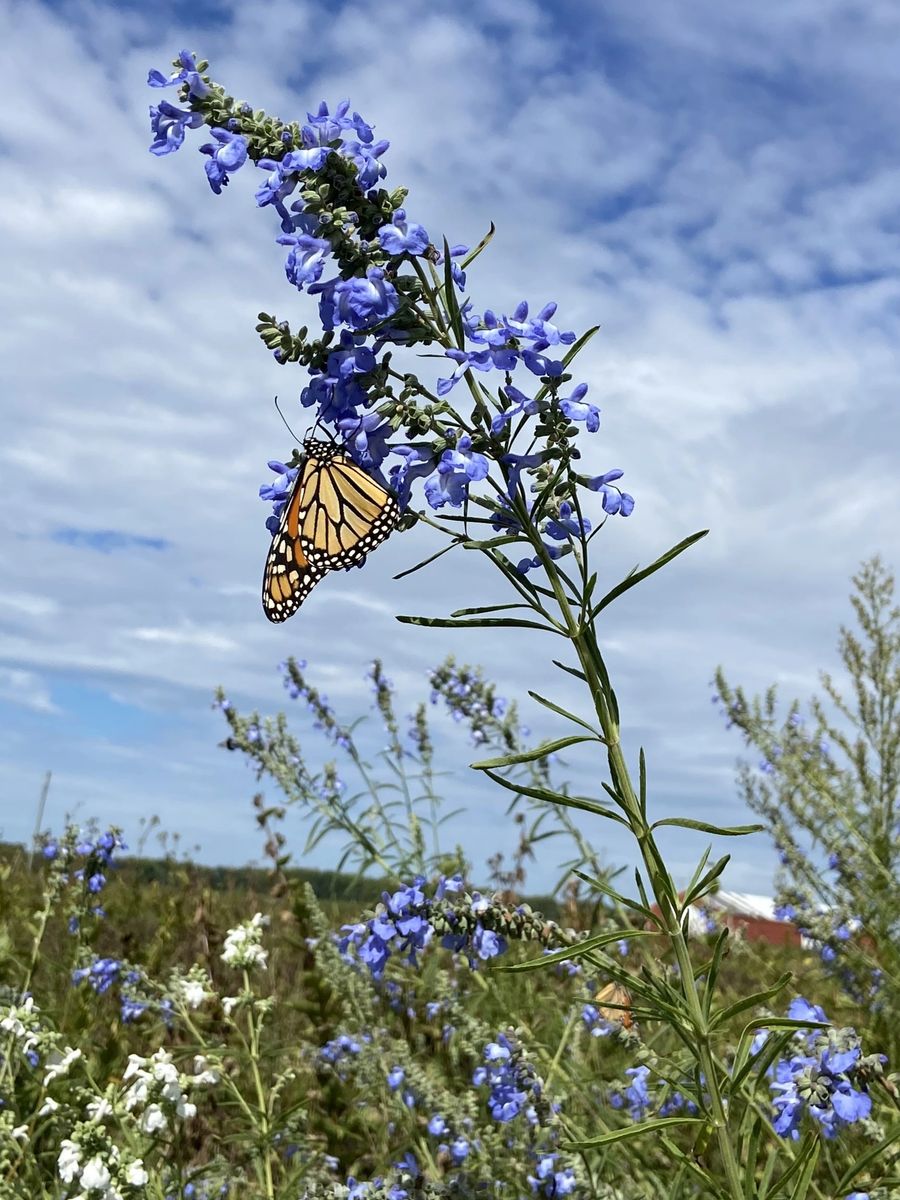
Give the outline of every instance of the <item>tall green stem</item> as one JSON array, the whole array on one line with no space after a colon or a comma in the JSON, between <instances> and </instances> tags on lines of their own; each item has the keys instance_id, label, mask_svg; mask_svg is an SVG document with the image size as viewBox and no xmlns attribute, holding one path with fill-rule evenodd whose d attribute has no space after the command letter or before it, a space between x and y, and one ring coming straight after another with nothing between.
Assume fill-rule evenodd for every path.
<instances>
[{"instance_id":1,"label":"tall green stem","mask_svg":"<svg viewBox=\"0 0 900 1200\"><path fill-rule=\"evenodd\" d=\"M699 1066L704 1076L713 1128L722 1161L730 1200L744 1200L739 1163L731 1138L706 1016L703 1009L683 928L672 899L677 893L632 783L621 745L619 727L614 715L614 704L604 664L590 627L584 627L573 612L553 563L536 539L563 620L591 692L595 710L606 744L611 781L638 845L661 916L662 928L671 944L678 967L683 995L693 1032L693 1041Z\"/></svg>"}]
</instances>

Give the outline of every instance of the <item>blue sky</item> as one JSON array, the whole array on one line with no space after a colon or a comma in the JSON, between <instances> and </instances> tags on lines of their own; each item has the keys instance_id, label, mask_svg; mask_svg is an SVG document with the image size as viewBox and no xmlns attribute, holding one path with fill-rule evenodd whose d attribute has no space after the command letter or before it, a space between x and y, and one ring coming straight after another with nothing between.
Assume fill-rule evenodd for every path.
<instances>
[{"instance_id":1,"label":"blue sky","mask_svg":"<svg viewBox=\"0 0 900 1200\"><path fill-rule=\"evenodd\" d=\"M712 530L701 546L610 613L601 633L619 689L629 749L646 745L656 813L741 821L732 764L741 749L708 702L716 663L753 690L777 680L787 695L808 696L820 666L835 671L835 629L848 616L847 581L861 559L878 550L897 564L897 387L900 338L900 137L895 116L900 12L890 4L799 0L750 6L617 0L602 4L280 3L202 6L0 3L9 121L0 136L2 471L8 516L0 577L0 815L4 837L28 837L44 770L54 770L47 816L117 820L134 842L151 814L208 862L242 862L257 855L249 806L254 778L218 745L224 727L209 703L218 683L240 707L272 711L283 702L276 664L290 653L310 660L310 672L347 718L366 713L365 663L380 653L408 709L425 692L424 671L449 651L483 666L510 698L533 686L571 706L578 697L524 638L449 635L397 626L395 612L435 612L502 599L497 582L468 558L394 584L390 577L434 548L425 532L393 537L360 572L328 579L284 628L267 625L257 599L267 537L257 487L291 447L270 400L279 393L289 414L302 380L267 356L252 328L260 309L301 321L311 313L284 281L271 213L256 211L246 171L220 198L209 194L195 137L176 157L149 156L146 74L186 46L210 58L213 75L238 96L287 118L346 95L390 142L388 184L409 186L408 210L437 239L475 243L493 219L499 232L469 279L477 309L557 300L562 327L602 326L580 368L604 414L586 457L591 468L622 467L638 507L604 534L601 569L609 583L700 527ZM440 742L453 802L473 805L457 832L476 857L513 845L503 801L464 772L472 751L443 723ZM727 883L738 889L769 891L774 857L760 838L741 843ZM610 862L627 861L630 847L606 828L594 831ZM702 845L681 836L670 843L678 871L687 872ZM554 878L553 855L532 871L535 889ZM552 732L539 712L528 713L535 731ZM593 773L574 765L581 787Z\"/></svg>"}]
</instances>

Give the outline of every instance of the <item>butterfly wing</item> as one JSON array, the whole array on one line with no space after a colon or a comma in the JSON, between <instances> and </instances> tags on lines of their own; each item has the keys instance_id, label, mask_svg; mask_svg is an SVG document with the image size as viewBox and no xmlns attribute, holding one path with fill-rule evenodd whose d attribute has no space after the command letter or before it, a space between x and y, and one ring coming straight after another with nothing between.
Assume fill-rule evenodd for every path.
<instances>
[{"instance_id":1,"label":"butterfly wing","mask_svg":"<svg viewBox=\"0 0 900 1200\"><path fill-rule=\"evenodd\" d=\"M262 599L264 612L272 622L282 622L295 613L311 590L329 571L348 568L361 562L368 553L388 537L401 515L397 501L339 448L329 443L310 440L304 445L308 455L295 482L269 551L264 572Z\"/></svg>"},{"instance_id":2,"label":"butterfly wing","mask_svg":"<svg viewBox=\"0 0 900 1200\"><path fill-rule=\"evenodd\" d=\"M631 1009L632 997L627 988L614 982L609 982L595 995L594 1000L600 1015L605 1021L620 1023L626 1030L631 1029L634 1024L634 1019Z\"/></svg>"}]
</instances>

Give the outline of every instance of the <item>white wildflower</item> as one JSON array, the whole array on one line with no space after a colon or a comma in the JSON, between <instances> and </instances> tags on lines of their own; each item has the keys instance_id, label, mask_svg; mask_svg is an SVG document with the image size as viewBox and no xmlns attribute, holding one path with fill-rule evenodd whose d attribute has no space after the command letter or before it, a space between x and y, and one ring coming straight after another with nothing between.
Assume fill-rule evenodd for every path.
<instances>
[{"instance_id":1,"label":"white wildflower","mask_svg":"<svg viewBox=\"0 0 900 1200\"><path fill-rule=\"evenodd\" d=\"M125 1110L130 1111L136 1107L145 1103L148 1098L151 1078L146 1072L142 1072L141 1076L137 1078L125 1094L124 1098Z\"/></svg>"},{"instance_id":2,"label":"white wildflower","mask_svg":"<svg viewBox=\"0 0 900 1200\"><path fill-rule=\"evenodd\" d=\"M92 1121L101 1122L113 1113L113 1108L109 1100L105 1096L98 1099L90 1101L87 1105L87 1113Z\"/></svg>"},{"instance_id":3,"label":"white wildflower","mask_svg":"<svg viewBox=\"0 0 900 1200\"><path fill-rule=\"evenodd\" d=\"M180 997L187 1006L193 1010L198 1009L204 1002L210 998L212 993L205 988L202 982L197 979L187 979L182 982L180 989Z\"/></svg>"},{"instance_id":4,"label":"white wildflower","mask_svg":"<svg viewBox=\"0 0 900 1200\"><path fill-rule=\"evenodd\" d=\"M81 1173L81 1184L87 1192L92 1189L101 1189L105 1191L111 1182L111 1175L107 1165L99 1155L94 1155L84 1166Z\"/></svg>"},{"instance_id":5,"label":"white wildflower","mask_svg":"<svg viewBox=\"0 0 900 1200\"><path fill-rule=\"evenodd\" d=\"M203 1055L197 1055L194 1059L194 1076L192 1081L195 1086L211 1086L217 1084L220 1078L219 1073L216 1069L209 1066L208 1061Z\"/></svg>"},{"instance_id":6,"label":"white wildflower","mask_svg":"<svg viewBox=\"0 0 900 1200\"><path fill-rule=\"evenodd\" d=\"M252 919L229 931L225 939L224 947L221 957L229 965L239 968L251 969L258 966L265 967L267 962L267 951L261 946L262 929L268 922L261 913L256 913Z\"/></svg>"},{"instance_id":7,"label":"white wildflower","mask_svg":"<svg viewBox=\"0 0 900 1200\"><path fill-rule=\"evenodd\" d=\"M226 1016L231 1016L232 1012L239 1004L241 1000L241 996L234 996L230 997L223 997L222 1002L223 1008Z\"/></svg>"},{"instance_id":8,"label":"white wildflower","mask_svg":"<svg viewBox=\"0 0 900 1200\"><path fill-rule=\"evenodd\" d=\"M57 1164L58 1174L65 1183L72 1183L79 1174L81 1163L81 1151L78 1144L68 1138L62 1140Z\"/></svg>"},{"instance_id":9,"label":"white wildflower","mask_svg":"<svg viewBox=\"0 0 900 1200\"><path fill-rule=\"evenodd\" d=\"M10 1006L7 1011L7 1015L0 1019L0 1030L11 1034L18 1039L26 1036L34 1023L33 1019L39 1010L34 1004L33 996L28 996L21 1006ZM27 1026L23 1018L28 1020Z\"/></svg>"},{"instance_id":10,"label":"white wildflower","mask_svg":"<svg viewBox=\"0 0 900 1200\"><path fill-rule=\"evenodd\" d=\"M57 1110L61 1106L51 1097L47 1097L38 1112L38 1116L43 1116L51 1114Z\"/></svg>"},{"instance_id":11,"label":"white wildflower","mask_svg":"<svg viewBox=\"0 0 900 1200\"><path fill-rule=\"evenodd\" d=\"M47 1087L52 1081L65 1075L73 1063L82 1056L81 1050L67 1047L63 1054L57 1049L53 1049L48 1056L46 1062L47 1069L43 1081L43 1086Z\"/></svg>"},{"instance_id":12,"label":"white wildflower","mask_svg":"<svg viewBox=\"0 0 900 1200\"><path fill-rule=\"evenodd\" d=\"M142 1117L141 1124L142 1131L149 1134L165 1131L168 1127L167 1118L160 1105L154 1103L148 1106Z\"/></svg>"},{"instance_id":13,"label":"white wildflower","mask_svg":"<svg viewBox=\"0 0 900 1200\"><path fill-rule=\"evenodd\" d=\"M12 1129L11 1133L11 1137L15 1140L27 1143L29 1140L28 1124L22 1124Z\"/></svg>"},{"instance_id":14,"label":"white wildflower","mask_svg":"<svg viewBox=\"0 0 900 1200\"><path fill-rule=\"evenodd\" d=\"M123 1081L126 1081L144 1068L148 1060L136 1054L130 1054L128 1063L123 1074Z\"/></svg>"},{"instance_id":15,"label":"white wildflower","mask_svg":"<svg viewBox=\"0 0 900 1200\"><path fill-rule=\"evenodd\" d=\"M149 1175L143 1165L142 1159L136 1159L130 1164L126 1170L125 1175L126 1182L132 1186L137 1187L143 1187L149 1182Z\"/></svg>"}]
</instances>

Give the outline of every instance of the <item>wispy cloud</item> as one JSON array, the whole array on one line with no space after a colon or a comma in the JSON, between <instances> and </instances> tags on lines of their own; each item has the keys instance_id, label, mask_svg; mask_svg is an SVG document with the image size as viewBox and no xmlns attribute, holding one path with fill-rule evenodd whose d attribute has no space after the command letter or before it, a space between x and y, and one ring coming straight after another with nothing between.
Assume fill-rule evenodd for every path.
<instances>
[{"instance_id":1,"label":"wispy cloud","mask_svg":"<svg viewBox=\"0 0 900 1200\"><path fill-rule=\"evenodd\" d=\"M167 549L172 544L165 539L144 536L111 529L91 530L69 527L53 530L50 535L53 541L70 546L88 549L107 554L135 549L161 551Z\"/></svg>"},{"instance_id":2,"label":"wispy cloud","mask_svg":"<svg viewBox=\"0 0 900 1200\"><path fill-rule=\"evenodd\" d=\"M582 368L602 409L602 430L586 450L587 469L624 468L637 511L605 536L601 566L607 584L696 528L711 527L709 539L605 620L626 719L646 743L658 809L735 804L729 768L737 749L708 706L708 679L717 660L753 687L780 676L800 689L829 658L849 573L873 549L897 560L898 479L890 449L900 438L896 385L900 363L900 134L893 126L898 16L892 5L802 0L738 7L696 0L672 7L641 0L550 7L526 1L427 5L411 21L408 3L385 0L374 40L370 4L274 3L192 11L190 20L111 5L9 5L0 16L8 94L18 97L0 161L0 224L6 249L0 288L0 378L6 406L1 456L7 521L20 535L0 546L0 656L31 681L11 688L52 702L55 674L77 675L162 717L139 782L123 758L92 760L55 725L58 794L106 807L127 825L161 796L164 814L212 857L242 857L244 774L214 747L221 731L204 705L219 681L240 702L265 709L283 702L274 664L293 651L327 674L329 690L364 711L361 669L378 652L410 699L426 664L450 650L496 674L506 694L568 689L529 642L399 628L394 612L437 612L503 598L486 568L464 554L395 584L390 577L435 549L426 530L392 538L360 571L324 582L285 628L269 628L259 610L258 581L268 541L257 493L268 459L290 452L270 399L297 395L302 373L273 363L251 328L259 308L303 322L313 310L285 285L271 214L255 210L250 166L220 198L210 196L195 143L164 162L148 155L146 72L186 44L210 57L216 77L269 111L293 114L347 95L390 141L388 183L410 185L408 208L437 237L475 242L494 219L499 233L471 276L476 308L556 299L564 325L602 324ZM3 745L14 782L43 767L48 730L34 729L35 705ZM765 888L771 859L760 842L744 847L745 887ZM503 802L486 799L479 814L495 840L504 837ZM119 743L145 752L133 729Z\"/></svg>"}]
</instances>

